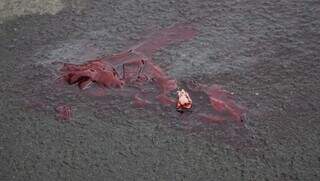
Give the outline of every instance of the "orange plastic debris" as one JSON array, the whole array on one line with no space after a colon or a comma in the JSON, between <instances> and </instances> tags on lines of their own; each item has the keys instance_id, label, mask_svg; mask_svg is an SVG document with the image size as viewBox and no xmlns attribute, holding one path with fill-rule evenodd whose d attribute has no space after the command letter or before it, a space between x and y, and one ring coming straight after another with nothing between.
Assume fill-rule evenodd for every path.
<instances>
[{"instance_id":1,"label":"orange plastic debris","mask_svg":"<svg viewBox=\"0 0 320 181\"><path fill-rule=\"evenodd\" d=\"M192 101L188 93L183 89L181 91L177 91L178 95L178 99L177 102L176 107L178 110L185 109L190 109L192 106Z\"/></svg>"}]
</instances>

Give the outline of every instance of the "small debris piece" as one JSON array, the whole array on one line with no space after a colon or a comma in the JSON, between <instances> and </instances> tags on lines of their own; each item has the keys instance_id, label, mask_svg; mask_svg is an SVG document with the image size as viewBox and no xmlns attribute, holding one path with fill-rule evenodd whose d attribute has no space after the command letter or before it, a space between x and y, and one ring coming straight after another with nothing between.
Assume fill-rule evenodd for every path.
<instances>
[{"instance_id":1,"label":"small debris piece","mask_svg":"<svg viewBox=\"0 0 320 181\"><path fill-rule=\"evenodd\" d=\"M181 91L177 91L178 95L178 101L177 99L176 109L180 110L185 109L190 109L192 106L192 101L188 93L183 89Z\"/></svg>"}]
</instances>

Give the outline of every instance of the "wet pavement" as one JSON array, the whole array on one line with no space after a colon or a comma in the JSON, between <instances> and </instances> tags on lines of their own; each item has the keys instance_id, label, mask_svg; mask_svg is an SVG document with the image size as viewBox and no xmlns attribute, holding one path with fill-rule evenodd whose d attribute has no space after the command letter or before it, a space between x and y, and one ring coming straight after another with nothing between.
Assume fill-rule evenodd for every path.
<instances>
[{"instance_id":1,"label":"wet pavement","mask_svg":"<svg viewBox=\"0 0 320 181\"><path fill-rule=\"evenodd\" d=\"M0 85L0 133L0 180L271 180L318 180L320 176L320 136L319 111L320 95L319 91L320 65L320 3L316 1L278 1L270 2L244 1L108 1L96 0L91 2L81 1L81 7L76 3L65 3L62 9L52 14L35 13L8 19L0 23L0 71L2 78ZM182 114L177 112L174 106L165 106L155 101L151 106L137 108L133 104L133 88L113 89L101 89L97 87L85 90L59 82L61 63L81 64L88 60L123 51L144 41L154 33L178 23L187 23L197 28L197 35L192 39L164 47L153 55L152 61L177 82L179 87L189 89L194 106L192 110ZM237 103L246 107L245 121L241 125L229 119L222 122L199 121L195 115L199 111L210 112L206 95L190 88L190 82L209 85L218 84L231 93ZM149 86L151 92L156 88Z\"/></svg>"}]
</instances>

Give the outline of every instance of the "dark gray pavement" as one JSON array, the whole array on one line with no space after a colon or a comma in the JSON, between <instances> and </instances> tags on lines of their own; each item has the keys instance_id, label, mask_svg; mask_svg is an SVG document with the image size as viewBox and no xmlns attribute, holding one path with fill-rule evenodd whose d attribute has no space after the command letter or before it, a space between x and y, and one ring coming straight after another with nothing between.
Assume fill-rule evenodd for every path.
<instances>
[{"instance_id":1,"label":"dark gray pavement","mask_svg":"<svg viewBox=\"0 0 320 181\"><path fill-rule=\"evenodd\" d=\"M319 180L320 174L320 39L320 2L315 0L292 0L270 1L244 0L197 0L148 1L140 0L112 1L95 0L78 3L64 3L53 11L33 11L28 15L5 18L0 25L0 164L0 180L194 180ZM248 108L247 120L244 127L239 127L231 123L208 125L197 125L185 126L177 120L179 116L173 109L155 106L151 109L135 109L130 104L130 97L120 96L115 92L111 92L106 96L97 98L87 95L72 87L58 87L53 82L58 76L57 71L60 65L56 61L79 63L105 54L117 52L131 46L143 39L145 34L179 22L191 22L198 28L199 34L193 40L177 45L170 46L157 53L154 61L180 82L194 81L211 84L215 83L222 85L236 96L238 101ZM67 104L72 106L74 116L69 121L62 123L56 120L54 108L59 104Z\"/></svg>"}]
</instances>

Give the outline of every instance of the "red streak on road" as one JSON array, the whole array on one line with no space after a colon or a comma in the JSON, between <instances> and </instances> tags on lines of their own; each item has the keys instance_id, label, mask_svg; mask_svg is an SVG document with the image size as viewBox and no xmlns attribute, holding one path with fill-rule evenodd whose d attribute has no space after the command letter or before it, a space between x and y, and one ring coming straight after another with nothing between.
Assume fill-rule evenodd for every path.
<instances>
[{"instance_id":1,"label":"red streak on road","mask_svg":"<svg viewBox=\"0 0 320 181\"><path fill-rule=\"evenodd\" d=\"M244 121L243 114L245 113L245 109L234 101L233 95L225 90L220 86L215 84L208 87L204 87L203 91L208 95L210 102L211 105L214 110L218 112L223 112L228 113L229 116L235 120L239 122L243 122ZM215 116L211 116L210 120L211 119L215 119Z\"/></svg>"}]
</instances>

